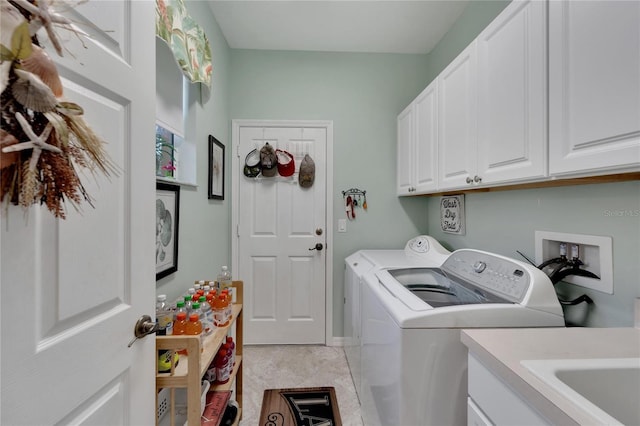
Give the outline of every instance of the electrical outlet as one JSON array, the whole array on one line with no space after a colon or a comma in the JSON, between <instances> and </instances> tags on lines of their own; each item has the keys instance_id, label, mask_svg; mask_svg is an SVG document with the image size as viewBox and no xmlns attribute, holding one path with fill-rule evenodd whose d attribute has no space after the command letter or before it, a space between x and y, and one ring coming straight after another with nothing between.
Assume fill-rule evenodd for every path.
<instances>
[{"instance_id":1,"label":"electrical outlet","mask_svg":"<svg viewBox=\"0 0 640 426\"><path fill-rule=\"evenodd\" d=\"M600 278L593 278L575 275L566 276L562 281L610 294L613 294L613 278L612 239L609 237L541 231L535 231L536 264L540 266L543 262L559 257L564 253L569 261L577 255L578 259L584 264L579 268L593 273ZM548 272L549 267L544 270Z\"/></svg>"}]
</instances>

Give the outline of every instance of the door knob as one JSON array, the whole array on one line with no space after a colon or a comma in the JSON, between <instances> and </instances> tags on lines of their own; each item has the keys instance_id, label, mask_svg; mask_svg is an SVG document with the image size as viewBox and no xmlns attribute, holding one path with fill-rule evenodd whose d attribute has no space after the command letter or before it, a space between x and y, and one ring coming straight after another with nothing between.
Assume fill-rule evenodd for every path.
<instances>
[{"instance_id":1,"label":"door knob","mask_svg":"<svg viewBox=\"0 0 640 426\"><path fill-rule=\"evenodd\" d=\"M150 315L142 315L137 321L134 327L134 338L128 345L129 348L134 344L136 340L145 337L146 335L155 333L159 327L157 323L151 319Z\"/></svg>"},{"instance_id":2,"label":"door knob","mask_svg":"<svg viewBox=\"0 0 640 426\"><path fill-rule=\"evenodd\" d=\"M321 251L323 248L323 244L321 243L317 243L313 248L309 248L309 251L318 250L316 251Z\"/></svg>"}]
</instances>

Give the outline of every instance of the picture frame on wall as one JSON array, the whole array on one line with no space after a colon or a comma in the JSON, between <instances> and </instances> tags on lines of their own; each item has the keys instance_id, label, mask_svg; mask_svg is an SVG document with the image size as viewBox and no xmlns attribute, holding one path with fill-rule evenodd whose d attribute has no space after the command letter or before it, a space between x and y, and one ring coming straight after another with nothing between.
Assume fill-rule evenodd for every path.
<instances>
[{"instance_id":1,"label":"picture frame on wall","mask_svg":"<svg viewBox=\"0 0 640 426\"><path fill-rule=\"evenodd\" d=\"M224 200L224 186L225 164L225 148L223 144L210 134L209 136L209 151L208 188L208 199Z\"/></svg>"},{"instance_id":2,"label":"picture frame on wall","mask_svg":"<svg viewBox=\"0 0 640 426\"><path fill-rule=\"evenodd\" d=\"M156 281L177 271L178 267L179 215L180 199L180 186L161 182L156 182Z\"/></svg>"}]
</instances>

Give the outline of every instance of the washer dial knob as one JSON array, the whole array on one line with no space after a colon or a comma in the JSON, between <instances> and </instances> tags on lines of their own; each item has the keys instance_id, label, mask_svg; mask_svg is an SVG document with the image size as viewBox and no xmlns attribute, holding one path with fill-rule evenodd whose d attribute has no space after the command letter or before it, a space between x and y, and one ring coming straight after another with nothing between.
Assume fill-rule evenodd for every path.
<instances>
[{"instance_id":1,"label":"washer dial knob","mask_svg":"<svg viewBox=\"0 0 640 426\"><path fill-rule=\"evenodd\" d=\"M473 264L473 269L476 273L480 273L483 272L486 268L486 263L482 261L478 261Z\"/></svg>"}]
</instances>

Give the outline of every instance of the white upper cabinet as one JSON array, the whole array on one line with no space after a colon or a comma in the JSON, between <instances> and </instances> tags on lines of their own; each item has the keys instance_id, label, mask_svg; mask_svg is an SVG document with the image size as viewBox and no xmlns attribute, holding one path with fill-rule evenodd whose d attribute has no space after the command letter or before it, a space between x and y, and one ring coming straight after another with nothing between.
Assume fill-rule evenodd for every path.
<instances>
[{"instance_id":1,"label":"white upper cabinet","mask_svg":"<svg viewBox=\"0 0 640 426\"><path fill-rule=\"evenodd\" d=\"M543 1L513 1L477 38L478 66L478 122L477 147L478 165L477 174L484 184L519 181L545 177L547 172L546 162L547 144L546 109L547 102L546 21L547 3Z\"/></svg>"},{"instance_id":2,"label":"white upper cabinet","mask_svg":"<svg viewBox=\"0 0 640 426\"><path fill-rule=\"evenodd\" d=\"M546 1L514 1L439 75L440 93L439 150L440 159L439 190L477 187L475 186L528 181L543 178L547 175L546 156L547 139L546 132Z\"/></svg>"},{"instance_id":3,"label":"white upper cabinet","mask_svg":"<svg viewBox=\"0 0 640 426\"><path fill-rule=\"evenodd\" d=\"M470 186L476 173L477 157L477 102L476 90L477 72L476 41L474 41L447 66L440 74L437 79L439 88L438 107L438 163L439 189L446 189Z\"/></svg>"},{"instance_id":4,"label":"white upper cabinet","mask_svg":"<svg viewBox=\"0 0 640 426\"><path fill-rule=\"evenodd\" d=\"M640 1L551 1L549 7L549 168L551 175L579 174L583 175L638 170L640 166Z\"/></svg>"},{"instance_id":5,"label":"white upper cabinet","mask_svg":"<svg viewBox=\"0 0 640 426\"><path fill-rule=\"evenodd\" d=\"M399 114L397 118L397 191L398 195L404 195L412 193L414 185L413 174L413 168L412 153L414 142L414 104L412 103Z\"/></svg>"},{"instance_id":6,"label":"white upper cabinet","mask_svg":"<svg viewBox=\"0 0 640 426\"><path fill-rule=\"evenodd\" d=\"M640 0L513 0L464 51L459 54L437 77L433 88L428 87L398 118L398 195L407 195L552 180L558 177L581 177L640 171Z\"/></svg>"},{"instance_id":7,"label":"white upper cabinet","mask_svg":"<svg viewBox=\"0 0 640 426\"><path fill-rule=\"evenodd\" d=\"M398 195L414 195L428 193L437 189L437 115L438 111L437 88L437 82L433 81L398 117L398 159L397 168Z\"/></svg>"}]
</instances>

